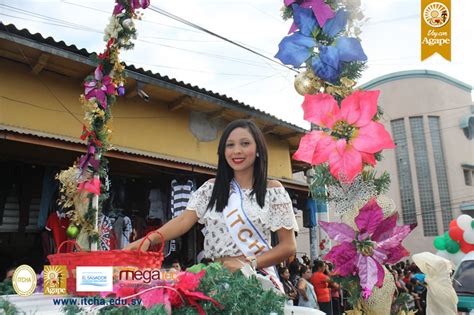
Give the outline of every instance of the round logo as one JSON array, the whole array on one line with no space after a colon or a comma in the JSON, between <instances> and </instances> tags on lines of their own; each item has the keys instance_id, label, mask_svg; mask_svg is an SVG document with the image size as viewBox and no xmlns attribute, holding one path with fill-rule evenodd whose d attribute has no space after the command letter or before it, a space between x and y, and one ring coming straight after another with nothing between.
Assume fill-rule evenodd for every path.
<instances>
[{"instance_id":1,"label":"round logo","mask_svg":"<svg viewBox=\"0 0 474 315\"><path fill-rule=\"evenodd\" d=\"M36 288L37 282L36 274L34 270L28 265L22 265L15 269L12 279L13 287L16 293L21 296L28 296L32 295Z\"/></svg>"},{"instance_id":2,"label":"round logo","mask_svg":"<svg viewBox=\"0 0 474 315\"><path fill-rule=\"evenodd\" d=\"M439 2L435 2L426 6L423 13L423 17L425 22L432 27L438 28L444 26L449 20L450 15L447 6Z\"/></svg>"}]
</instances>

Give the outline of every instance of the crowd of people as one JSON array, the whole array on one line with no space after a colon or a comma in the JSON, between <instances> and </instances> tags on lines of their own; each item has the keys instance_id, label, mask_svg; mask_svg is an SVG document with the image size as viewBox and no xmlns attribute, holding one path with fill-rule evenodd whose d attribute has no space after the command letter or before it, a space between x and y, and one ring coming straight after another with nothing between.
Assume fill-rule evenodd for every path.
<instances>
[{"instance_id":1,"label":"crowd of people","mask_svg":"<svg viewBox=\"0 0 474 315\"><path fill-rule=\"evenodd\" d=\"M312 262L305 254L301 259L295 258L290 263L279 265L279 275L284 287L288 300L288 304L318 309L330 315L339 315L353 308L347 301L348 293L336 281L336 275L333 271L333 264L320 260L316 260ZM394 265L386 265L387 270L392 274L396 287L393 299L402 301L403 308L415 311L419 314L425 314L426 308L426 290L425 276L415 264L408 261L398 263ZM400 303L393 303L394 308L400 307ZM399 310L393 309L394 313L398 313Z\"/></svg>"}]
</instances>

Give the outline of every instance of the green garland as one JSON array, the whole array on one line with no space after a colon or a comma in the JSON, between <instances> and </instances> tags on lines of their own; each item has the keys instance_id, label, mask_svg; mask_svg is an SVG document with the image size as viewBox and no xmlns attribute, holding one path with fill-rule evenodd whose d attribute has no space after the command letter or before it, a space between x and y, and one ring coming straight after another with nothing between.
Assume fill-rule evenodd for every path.
<instances>
[{"instance_id":1,"label":"green garland","mask_svg":"<svg viewBox=\"0 0 474 315\"><path fill-rule=\"evenodd\" d=\"M10 315L14 315L19 314L19 313L14 304L13 304L7 300L2 298L0 298L0 314Z\"/></svg>"},{"instance_id":2,"label":"green garland","mask_svg":"<svg viewBox=\"0 0 474 315\"><path fill-rule=\"evenodd\" d=\"M13 287L12 280L10 279L6 279L2 282L0 282L0 295L3 295L16 294Z\"/></svg>"},{"instance_id":3,"label":"green garland","mask_svg":"<svg viewBox=\"0 0 474 315\"><path fill-rule=\"evenodd\" d=\"M338 284L348 292L347 299L347 301L350 307L354 308L358 306L360 302L361 293L362 293L360 285L359 286L360 281L358 276L349 276L345 277L337 276L330 277L334 282Z\"/></svg>"},{"instance_id":4,"label":"green garland","mask_svg":"<svg viewBox=\"0 0 474 315\"><path fill-rule=\"evenodd\" d=\"M208 265L201 264L195 265L187 269L188 272L198 273L205 268L206 272L197 290L214 299L221 304L220 308L208 301L203 301L200 303L204 310L208 314L239 314L243 315L264 314L276 313L277 314L283 314L283 310L286 300L285 296L279 294L273 291L264 291L259 280L254 277L248 279L240 272L231 273L228 269L222 267L221 263L213 263ZM143 315L163 315L168 314L164 305L156 305L150 309L145 309L144 306L135 306L119 307L109 306L101 309L99 314L104 315L138 314ZM179 308L173 308L173 315L194 315L199 314L196 308L190 305L186 305ZM66 315L76 314L82 310L79 306L67 306L62 309Z\"/></svg>"},{"instance_id":5,"label":"green garland","mask_svg":"<svg viewBox=\"0 0 474 315\"><path fill-rule=\"evenodd\" d=\"M85 112L85 121L81 137L87 144L88 150L87 154L82 156L79 163L75 164L67 170L61 172L57 177L61 183L59 203L66 209L71 210L67 213L71 218L72 224L80 228L82 235L87 235L90 241L95 242L99 237L95 224L104 202L109 196L108 160L103 155L111 148L110 139L111 131L110 123L112 116L111 108L116 101L117 97L125 95L125 69L119 58L120 51L132 49L134 45L132 41L137 38L134 20L141 19L141 13L135 10L146 8L149 4L132 2L125 0L116 0L114 11L105 30L104 39L107 45L103 52L90 58L98 65L94 72L86 77L84 81L84 93L79 97ZM89 182L94 185L94 189L89 188L89 191L99 195L99 204L80 205L83 201L76 198L80 193L77 186L83 182ZM96 189L98 177L100 184L100 194ZM89 195L90 200L98 197ZM83 207L87 208L82 211L77 210Z\"/></svg>"},{"instance_id":6,"label":"green garland","mask_svg":"<svg viewBox=\"0 0 474 315\"><path fill-rule=\"evenodd\" d=\"M204 310L209 314L269 314L273 312L279 314L283 314L283 310L286 300L285 296L280 295L272 291L264 291L258 279L252 278L248 279L240 272L232 273L225 268L222 268L220 264L211 264L206 269L206 273L202 280L198 290L218 301L223 307L223 309L216 308L211 302L206 302L202 303ZM194 314L198 314L195 308L191 307L185 307L173 310L173 314L183 315ZM205 265L198 265L191 269L194 272L198 272Z\"/></svg>"}]
</instances>

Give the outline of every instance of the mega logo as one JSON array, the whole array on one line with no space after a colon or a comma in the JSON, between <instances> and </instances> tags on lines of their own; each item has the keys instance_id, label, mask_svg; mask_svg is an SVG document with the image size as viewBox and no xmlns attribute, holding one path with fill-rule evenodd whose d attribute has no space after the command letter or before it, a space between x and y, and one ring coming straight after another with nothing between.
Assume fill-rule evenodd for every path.
<instances>
[{"instance_id":1,"label":"mega logo","mask_svg":"<svg viewBox=\"0 0 474 315\"><path fill-rule=\"evenodd\" d=\"M132 268L124 268L119 270L118 277L119 281L137 282L147 284L151 283L153 281L175 281L177 274L177 272L173 270L149 269L143 270Z\"/></svg>"}]
</instances>

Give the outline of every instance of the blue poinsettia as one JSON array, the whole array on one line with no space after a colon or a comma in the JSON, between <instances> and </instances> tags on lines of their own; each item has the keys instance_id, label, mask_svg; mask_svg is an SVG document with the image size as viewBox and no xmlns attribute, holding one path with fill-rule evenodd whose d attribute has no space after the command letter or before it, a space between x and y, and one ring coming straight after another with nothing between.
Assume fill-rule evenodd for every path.
<instances>
[{"instance_id":1,"label":"blue poinsettia","mask_svg":"<svg viewBox=\"0 0 474 315\"><path fill-rule=\"evenodd\" d=\"M316 43L312 35L313 31L320 27L311 9L303 8L296 4L292 4L294 25L290 31L294 33L284 38L279 44L279 50L275 56L277 58L284 64L293 66L298 69L311 55ZM297 28L298 32L294 32Z\"/></svg>"},{"instance_id":2,"label":"blue poinsettia","mask_svg":"<svg viewBox=\"0 0 474 315\"><path fill-rule=\"evenodd\" d=\"M279 50L275 57L279 59L282 63L298 68L312 55L315 47L319 49L319 55L312 56L311 63L312 67L316 75L322 79L329 82L334 83L338 80L342 70L343 62L360 61L365 61L367 58L363 50L359 41L355 38L342 37L335 40L333 45L329 46L318 44L312 35L314 31L318 31L319 25L311 9L301 8L296 4L292 4L294 21L298 31L289 36L285 37L279 44ZM347 23L348 13L341 8L332 19L328 19L321 31L328 37L334 37L342 31Z\"/></svg>"}]
</instances>

